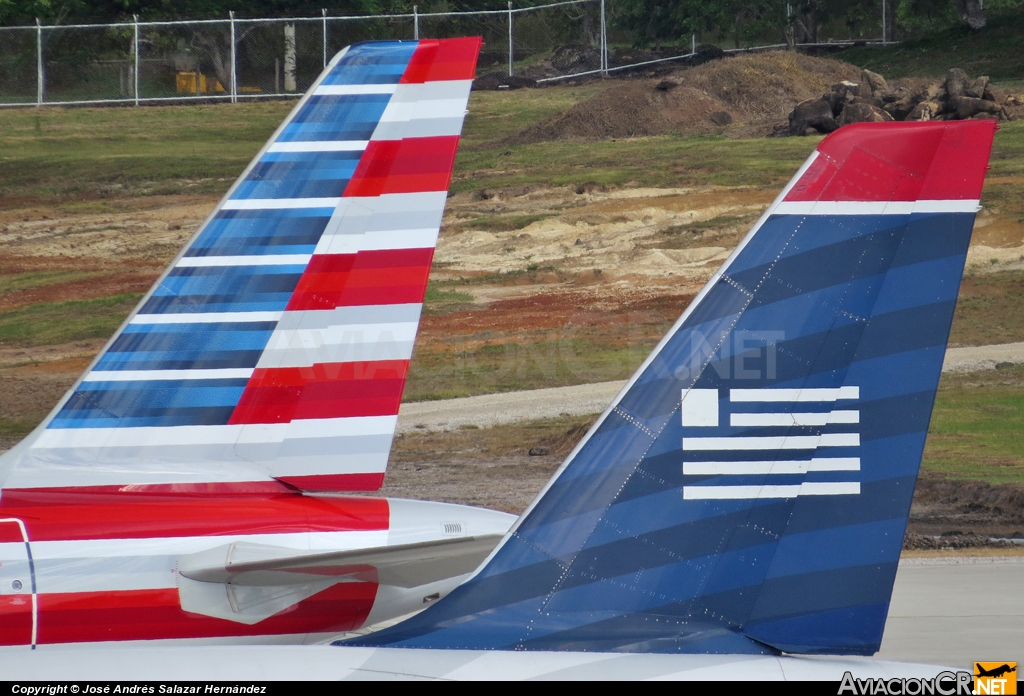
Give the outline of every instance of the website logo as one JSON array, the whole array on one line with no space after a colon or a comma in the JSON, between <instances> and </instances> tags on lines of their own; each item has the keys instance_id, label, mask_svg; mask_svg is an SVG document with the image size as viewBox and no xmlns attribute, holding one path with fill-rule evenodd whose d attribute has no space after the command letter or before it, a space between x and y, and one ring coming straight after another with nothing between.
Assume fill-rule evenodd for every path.
<instances>
[{"instance_id":1,"label":"website logo","mask_svg":"<svg viewBox=\"0 0 1024 696\"><path fill-rule=\"evenodd\" d=\"M1002 695L1017 695L1017 662L974 662L974 695L981 695L997 694Z\"/></svg>"}]
</instances>

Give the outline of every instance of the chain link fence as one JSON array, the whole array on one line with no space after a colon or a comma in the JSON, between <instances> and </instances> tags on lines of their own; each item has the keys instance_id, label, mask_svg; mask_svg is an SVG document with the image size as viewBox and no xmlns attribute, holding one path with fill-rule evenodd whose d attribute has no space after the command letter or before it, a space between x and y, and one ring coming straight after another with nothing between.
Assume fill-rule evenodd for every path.
<instances>
[{"instance_id":1,"label":"chain link fence","mask_svg":"<svg viewBox=\"0 0 1024 696\"><path fill-rule=\"evenodd\" d=\"M0 40L0 101L9 104L37 103L37 28L23 28L19 27L3 30Z\"/></svg>"},{"instance_id":2,"label":"chain link fence","mask_svg":"<svg viewBox=\"0 0 1024 696\"><path fill-rule=\"evenodd\" d=\"M306 91L333 55L346 46L362 41L483 36L484 45L477 68L477 78L487 77L494 85L518 86L609 73L692 57L699 50L695 38L690 46L654 52L629 48L627 44L609 51L607 22L610 0L565 0L541 6L516 8L510 1L505 9L469 12L417 13L352 17L314 17L279 19L225 19L196 21L130 22L102 25L0 27L0 106L55 104L149 103L162 101L231 100L295 96Z\"/></svg>"}]
</instances>

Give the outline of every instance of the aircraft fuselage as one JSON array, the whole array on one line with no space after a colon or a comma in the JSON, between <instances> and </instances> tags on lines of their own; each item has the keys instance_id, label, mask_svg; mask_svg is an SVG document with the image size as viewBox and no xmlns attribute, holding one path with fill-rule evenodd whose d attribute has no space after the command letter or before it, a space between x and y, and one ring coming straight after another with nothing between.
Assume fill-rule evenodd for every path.
<instances>
[{"instance_id":1,"label":"aircraft fuselage","mask_svg":"<svg viewBox=\"0 0 1024 696\"><path fill-rule=\"evenodd\" d=\"M210 638L294 643L321 639L423 608L424 602L443 595L462 580L461 576L407 589L379 584L374 567L330 569L322 582L304 583L287 590L256 588L257 600L282 602L288 606L266 617L249 614L238 598L249 597L226 583L195 583L179 573L181 559L238 543L290 553L310 553L377 549L397 545L437 541L472 534L504 534L513 518L503 513L446 504L354 496L311 496L292 491L180 493L169 490L148 491L4 490L0 499L0 645L14 645ZM199 588L199 599L190 598L183 593L189 588Z\"/></svg>"}]
</instances>

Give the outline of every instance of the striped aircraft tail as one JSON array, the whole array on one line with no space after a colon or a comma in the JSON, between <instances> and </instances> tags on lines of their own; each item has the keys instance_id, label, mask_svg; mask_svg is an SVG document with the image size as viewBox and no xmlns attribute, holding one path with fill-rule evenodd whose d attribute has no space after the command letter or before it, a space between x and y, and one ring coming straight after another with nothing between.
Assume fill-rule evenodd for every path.
<instances>
[{"instance_id":1,"label":"striped aircraft tail","mask_svg":"<svg viewBox=\"0 0 1024 696\"><path fill-rule=\"evenodd\" d=\"M873 654L880 643L965 259L995 129L994 121L851 125L828 136L670 331L474 577L416 617L348 644L436 648L731 653Z\"/></svg>"},{"instance_id":2,"label":"striped aircraft tail","mask_svg":"<svg viewBox=\"0 0 1024 696\"><path fill-rule=\"evenodd\" d=\"M6 488L202 485L275 489L281 482L312 491L375 490L382 482L479 49L480 38L357 44L337 55L87 371L38 429L0 462L0 480Z\"/></svg>"}]
</instances>

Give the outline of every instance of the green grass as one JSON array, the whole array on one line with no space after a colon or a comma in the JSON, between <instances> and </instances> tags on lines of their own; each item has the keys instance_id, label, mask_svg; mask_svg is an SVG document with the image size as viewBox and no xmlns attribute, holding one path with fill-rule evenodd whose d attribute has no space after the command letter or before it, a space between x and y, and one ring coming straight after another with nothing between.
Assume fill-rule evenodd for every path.
<instances>
[{"instance_id":1,"label":"green grass","mask_svg":"<svg viewBox=\"0 0 1024 696\"><path fill-rule=\"evenodd\" d=\"M142 108L10 109L0 111L0 196L42 200L187 193L223 193L288 113L294 103L273 101L232 105L146 107Z\"/></svg>"},{"instance_id":2,"label":"green grass","mask_svg":"<svg viewBox=\"0 0 1024 696\"><path fill-rule=\"evenodd\" d=\"M937 397L921 470L957 479L982 480L992 483L1024 483L1024 365L1010 368L963 375L944 374Z\"/></svg>"},{"instance_id":3,"label":"green grass","mask_svg":"<svg viewBox=\"0 0 1024 696\"><path fill-rule=\"evenodd\" d=\"M39 421L33 420L0 418L0 437L23 437L38 425Z\"/></svg>"},{"instance_id":4,"label":"green grass","mask_svg":"<svg viewBox=\"0 0 1024 696\"><path fill-rule=\"evenodd\" d=\"M187 193L223 194L296 103L291 100L193 106L167 106L136 108L76 108L10 109L0 111L0 199L10 208L11 200L28 199L27 203ZM463 151L517 132L525 126L562 111L605 88L595 83L588 85L513 92L473 92L469 116L463 132Z\"/></svg>"},{"instance_id":5,"label":"green grass","mask_svg":"<svg viewBox=\"0 0 1024 696\"><path fill-rule=\"evenodd\" d=\"M782 186L812 151L819 139L788 138L744 141L701 136L658 136L614 141L600 141L583 144L576 142L550 142L490 149L460 150L452 184L452 191L459 191L516 186L556 186L586 184L609 186L635 185L657 187L720 185Z\"/></svg>"},{"instance_id":6,"label":"green grass","mask_svg":"<svg viewBox=\"0 0 1024 696\"><path fill-rule=\"evenodd\" d=\"M456 398L475 395L582 384L629 378L661 337L653 335L626 345L611 345L601 340L577 339L552 340L544 336L522 341L497 341L467 350L454 349L427 352L417 347L403 397L404 402Z\"/></svg>"},{"instance_id":7,"label":"green grass","mask_svg":"<svg viewBox=\"0 0 1024 696\"><path fill-rule=\"evenodd\" d=\"M89 278L103 274L99 272L70 272L66 270L54 270L52 271L40 271L15 274L0 274L0 296L11 293Z\"/></svg>"},{"instance_id":8,"label":"green grass","mask_svg":"<svg viewBox=\"0 0 1024 696\"><path fill-rule=\"evenodd\" d=\"M0 313L0 347L28 347L59 344L80 340L110 337L142 296L132 293L103 298L49 303L44 303Z\"/></svg>"},{"instance_id":9,"label":"green grass","mask_svg":"<svg viewBox=\"0 0 1024 696\"><path fill-rule=\"evenodd\" d=\"M14 109L0 111L0 201L8 208L40 202L86 205L102 210L104 200L162 194L223 194L294 104L290 102L94 109ZM507 92L474 92L454 175L452 191L519 186L603 185L608 186L636 185L665 187L709 185L781 187L817 144L818 138L731 140L706 136L664 136L589 143L557 142L510 146L496 142L605 88L599 83L578 87L555 87ZM1024 123L1008 123L998 132L990 177L1024 176ZM1024 214L1024 195L1016 182L988 186L986 196ZM484 224L504 225L498 219ZM529 224L523 220L508 224Z\"/></svg>"},{"instance_id":10,"label":"green grass","mask_svg":"<svg viewBox=\"0 0 1024 696\"><path fill-rule=\"evenodd\" d=\"M469 104L469 112L462 132L462 149L473 149L500 141L539 121L562 112L574 105L604 90L607 86L598 81L582 85L563 85L536 89L505 91L484 91L472 92Z\"/></svg>"},{"instance_id":11,"label":"green grass","mask_svg":"<svg viewBox=\"0 0 1024 696\"><path fill-rule=\"evenodd\" d=\"M835 54L837 58L880 73L887 78L929 76L940 77L950 68L959 67L972 76L989 75L993 80L1020 82L1024 77L1024 54L1021 50L1021 27L1024 21L1020 13L989 17L988 27L976 33L958 26L922 38L884 47L864 47L851 49Z\"/></svg>"},{"instance_id":12,"label":"green grass","mask_svg":"<svg viewBox=\"0 0 1024 696\"><path fill-rule=\"evenodd\" d=\"M9 207L23 198L28 203L187 193L222 194L268 138L291 106L290 101L202 106L105 109L0 110L0 199ZM750 185L782 185L813 148L816 139L733 141L702 137L663 137L588 144L546 143L523 146L493 145L495 141L574 104L604 86L473 93L453 183L453 191L527 184L545 186L575 184L674 186L707 184Z\"/></svg>"},{"instance_id":13,"label":"green grass","mask_svg":"<svg viewBox=\"0 0 1024 696\"><path fill-rule=\"evenodd\" d=\"M656 187L725 186L780 187L787 182L821 139L817 138L795 138L728 140L711 136L656 136L645 138L585 143L571 142L552 142L473 150L461 149L457 161L451 190L459 191L516 186L553 186L587 184L611 186L635 185ZM1004 123L997 133L988 177L1024 177L1024 122ZM987 186L982 198L985 204L992 202L1013 211L1024 211L1024 196L1020 182L1004 182Z\"/></svg>"},{"instance_id":14,"label":"green grass","mask_svg":"<svg viewBox=\"0 0 1024 696\"><path fill-rule=\"evenodd\" d=\"M448 289L444 289L435 282L431 281L428 285L426 292L425 299L425 303L446 302L471 302L475 299L472 294Z\"/></svg>"},{"instance_id":15,"label":"green grass","mask_svg":"<svg viewBox=\"0 0 1024 696\"><path fill-rule=\"evenodd\" d=\"M475 298L472 294L444 288L434 281L429 281L425 294L424 305L424 312L428 314L443 314L458 310L464 309L466 305L473 302Z\"/></svg>"},{"instance_id":16,"label":"green grass","mask_svg":"<svg viewBox=\"0 0 1024 696\"><path fill-rule=\"evenodd\" d=\"M533 223L553 217L551 214L534 214L530 215L488 216L476 218L462 223L467 227L476 230L500 232L515 231L526 227Z\"/></svg>"}]
</instances>

